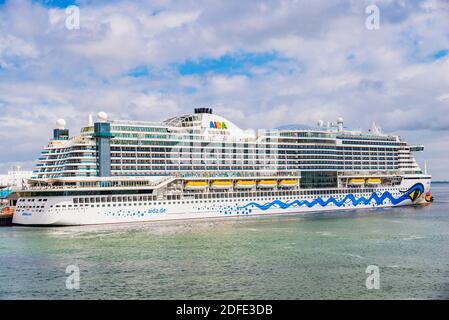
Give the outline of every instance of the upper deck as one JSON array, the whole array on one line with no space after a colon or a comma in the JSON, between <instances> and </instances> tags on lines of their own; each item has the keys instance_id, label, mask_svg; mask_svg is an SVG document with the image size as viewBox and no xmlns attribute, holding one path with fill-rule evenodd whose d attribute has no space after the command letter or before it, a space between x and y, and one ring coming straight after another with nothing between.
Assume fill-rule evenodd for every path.
<instances>
[{"instance_id":1,"label":"upper deck","mask_svg":"<svg viewBox=\"0 0 449 320\"><path fill-rule=\"evenodd\" d=\"M410 146L398 136L385 134L375 125L367 132L349 129L344 126L341 118L335 123L319 121L317 128L301 129L295 128L244 130L226 118L213 114L209 109L201 109L195 113L171 118L161 122L118 120L109 120L103 113L96 124L90 119L88 125L82 128L80 136L70 137L68 130L61 126L56 133L64 133L51 140L39 159L34 176L38 179L46 179L66 177L95 177L101 175L122 176L159 176L163 175L189 177L203 176L216 177L300 176L303 171L326 172L383 172L409 174L418 174L422 172L417 164L411 152L422 151L422 147ZM96 127L106 130L100 134L95 132ZM101 171L106 165L108 170Z\"/></svg>"}]
</instances>

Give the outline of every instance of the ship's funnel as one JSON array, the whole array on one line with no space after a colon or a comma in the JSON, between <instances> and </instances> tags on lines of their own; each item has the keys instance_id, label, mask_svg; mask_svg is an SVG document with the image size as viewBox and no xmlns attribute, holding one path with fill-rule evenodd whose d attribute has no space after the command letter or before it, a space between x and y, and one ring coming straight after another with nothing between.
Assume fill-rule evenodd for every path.
<instances>
[{"instance_id":1,"label":"ship's funnel","mask_svg":"<svg viewBox=\"0 0 449 320\"><path fill-rule=\"evenodd\" d=\"M194 111L195 114L199 114L204 113L212 114L212 108L195 108Z\"/></svg>"}]
</instances>

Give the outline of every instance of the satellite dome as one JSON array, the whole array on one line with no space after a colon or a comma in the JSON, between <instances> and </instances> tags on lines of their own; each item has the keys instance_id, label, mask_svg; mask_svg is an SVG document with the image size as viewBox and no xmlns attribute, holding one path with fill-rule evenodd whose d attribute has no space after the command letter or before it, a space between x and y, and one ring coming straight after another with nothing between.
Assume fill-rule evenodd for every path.
<instances>
[{"instance_id":1,"label":"satellite dome","mask_svg":"<svg viewBox=\"0 0 449 320\"><path fill-rule=\"evenodd\" d=\"M97 115L97 116L99 120L99 121L103 122L107 121L108 117L106 113L104 112L99 112Z\"/></svg>"},{"instance_id":2,"label":"satellite dome","mask_svg":"<svg viewBox=\"0 0 449 320\"><path fill-rule=\"evenodd\" d=\"M66 125L66 121L63 119L58 119L56 122L56 127L59 129L64 129Z\"/></svg>"},{"instance_id":3,"label":"satellite dome","mask_svg":"<svg viewBox=\"0 0 449 320\"><path fill-rule=\"evenodd\" d=\"M337 119L337 123L343 123L343 119L344 118L340 117Z\"/></svg>"}]
</instances>

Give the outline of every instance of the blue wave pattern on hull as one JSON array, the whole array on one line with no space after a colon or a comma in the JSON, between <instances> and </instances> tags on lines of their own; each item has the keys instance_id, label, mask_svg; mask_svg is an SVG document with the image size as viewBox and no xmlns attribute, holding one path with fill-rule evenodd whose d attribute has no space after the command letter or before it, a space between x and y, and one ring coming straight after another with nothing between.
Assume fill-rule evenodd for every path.
<instances>
[{"instance_id":1,"label":"blue wave pattern on hull","mask_svg":"<svg viewBox=\"0 0 449 320\"><path fill-rule=\"evenodd\" d=\"M310 208L314 207L316 205L321 205L323 208L332 203L338 207L345 206L346 201L350 200L353 206L357 206L361 204L368 205L374 200L378 206L379 205L383 204L386 199L390 200L393 205L396 205L408 199L415 201L424 191L424 187L421 183L417 183L407 190L405 193L396 199L389 191L385 191L380 197L375 191L368 199L363 196L357 199L353 194L349 194L339 201L333 197L329 197L326 201L321 198L317 198L310 202L307 200L296 200L288 203L278 200L278 199L266 204L259 204L255 202L251 202L248 204L239 208L240 209L245 209L249 207L256 207L265 211L276 205L283 210L295 206L300 207L304 205Z\"/></svg>"}]
</instances>

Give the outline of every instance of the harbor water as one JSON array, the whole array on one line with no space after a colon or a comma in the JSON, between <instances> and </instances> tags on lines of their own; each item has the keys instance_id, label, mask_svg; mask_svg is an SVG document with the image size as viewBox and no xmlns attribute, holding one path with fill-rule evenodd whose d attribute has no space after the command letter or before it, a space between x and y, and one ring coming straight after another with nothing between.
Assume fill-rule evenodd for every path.
<instances>
[{"instance_id":1,"label":"harbor water","mask_svg":"<svg viewBox=\"0 0 449 320\"><path fill-rule=\"evenodd\" d=\"M433 184L432 191L435 201L432 205L397 208L347 211L302 215L243 217L204 221L186 221L79 227L37 228L13 226L0 228L0 299L449 299L449 184ZM367 289L367 266L376 266L379 271L379 289ZM68 277L73 276L73 268L79 271L79 288L67 285Z\"/></svg>"}]
</instances>

